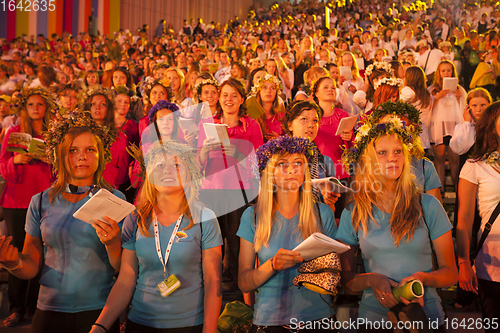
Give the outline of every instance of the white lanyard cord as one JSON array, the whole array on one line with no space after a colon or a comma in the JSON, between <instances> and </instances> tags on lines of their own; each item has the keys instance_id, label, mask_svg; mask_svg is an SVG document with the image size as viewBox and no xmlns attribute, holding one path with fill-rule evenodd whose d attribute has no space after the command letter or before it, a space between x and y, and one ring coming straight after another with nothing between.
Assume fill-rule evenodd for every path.
<instances>
[{"instance_id":1,"label":"white lanyard cord","mask_svg":"<svg viewBox=\"0 0 500 333\"><path fill-rule=\"evenodd\" d=\"M173 242L179 228L182 220L183 214L181 214L178 219L175 226L167 247L165 255L165 260L163 260L161 250L159 233L158 222L156 215L153 215L153 220L155 240L157 254L164 268L164 274L165 280L167 277L167 264Z\"/></svg>"}]
</instances>

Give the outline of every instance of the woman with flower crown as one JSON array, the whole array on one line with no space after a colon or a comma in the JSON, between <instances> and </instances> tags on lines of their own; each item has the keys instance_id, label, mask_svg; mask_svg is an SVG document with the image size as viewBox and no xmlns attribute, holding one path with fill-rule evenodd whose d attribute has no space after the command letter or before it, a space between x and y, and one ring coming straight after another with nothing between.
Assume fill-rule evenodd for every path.
<instances>
[{"instance_id":1,"label":"woman with flower crown","mask_svg":"<svg viewBox=\"0 0 500 333\"><path fill-rule=\"evenodd\" d=\"M82 95L81 100L81 105L80 109L85 110L89 110L92 118L98 125L107 127L113 131L117 131L115 125L114 119L115 103L114 96L110 90L99 85L88 88ZM126 149L128 143L128 139L125 133L119 131L116 139L111 148L111 161L107 164L103 175L105 180L116 189L127 181L128 176L129 156Z\"/></svg>"},{"instance_id":2,"label":"woman with flower crown","mask_svg":"<svg viewBox=\"0 0 500 333\"><path fill-rule=\"evenodd\" d=\"M421 193L413 181L410 168L410 157L422 149L415 149L414 144L419 132L406 127L406 123L396 116L388 116L381 123L378 117L367 123L365 128L357 133L353 147L346 149L343 156L343 162L354 167L354 177L351 185L352 191L349 204L342 214L337 239L350 245L351 249L341 255L342 270L342 285L355 292L363 291L358 316L372 322L386 320L389 309L401 302L408 304L407 300L394 298L391 289L418 278L424 285L424 296L416 299L428 319L438 321L439 327L435 332L445 332L444 324L444 313L435 288L449 287L456 282L457 276L451 232L452 227L442 206L434 197ZM358 248L362 251L366 273L356 273L355 255ZM380 106L385 114L392 114L391 108L398 104L386 103ZM391 320L405 319L398 311L406 311L398 307L390 310L396 315ZM431 248L435 249L437 265L434 271ZM370 327L358 327L358 332L370 332Z\"/></svg>"},{"instance_id":3,"label":"woman with flower crown","mask_svg":"<svg viewBox=\"0 0 500 333\"><path fill-rule=\"evenodd\" d=\"M54 179L50 167L44 153L38 154L33 154L22 152L13 152L8 150L10 138L20 134L29 135L37 139L42 139L42 132L46 130L50 123L55 106L52 96L45 88L24 88L18 96L13 101L15 112L19 114L20 124L9 129L2 142L0 157L0 171L6 182L0 203L4 210L5 219L12 244L22 251L25 237L25 224L29 203L32 196L48 188ZM38 277L30 281L24 281L9 273L9 309L12 313L4 322L5 326L15 326L22 320L25 315L32 316L35 311L38 291ZM26 146L26 141L19 138L19 143Z\"/></svg>"},{"instance_id":4,"label":"woman with flower crown","mask_svg":"<svg viewBox=\"0 0 500 333\"><path fill-rule=\"evenodd\" d=\"M132 76L129 71L126 67L115 67L112 72L112 89L115 89L119 86L124 86L131 92L130 95L135 95L136 87L133 81ZM127 115L128 118L138 122L142 117L144 107L140 99L135 99L133 105L129 108L129 112Z\"/></svg>"},{"instance_id":5,"label":"woman with flower crown","mask_svg":"<svg viewBox=\"0 0 500 333\"><path fill-rule=\"evenodd\" d=\"M141 135L145 128L149 126L149 120L148 116L149 110L161 100L165 100L171 102L173 98L173 94L171 89L169 87L169 82L165 79L156 80L151 77L147 77L142 84L143 94L148 101L149 108L144 110L144 116L139 122L139 136Z\"/></svg>"},{"instance_id":6,"label":"woman with flower crown","mask_svg":"<svg viewBox=\"0 0 500 333\"><path fill-rule=\"evenodd\" d=\"M260 125L266 141L276 138L282 134L281 121L284 114L283 106L279 100L279 95L281 91L281 81L276 77L267 73L265 76L259 79L257 83L252 89L250 94L254 96L265 112L265 113L258 118L257 119Z\"/></svg>"},{"instance_id":7,"label":"woman with flower crown","mask_svg":"<svg viewBox=\"0 0 500 333\"><path fill-rule=\"evenodd\" d=\"M74 213L88 201L98 188L109 190L118 197L124 199L124 195L110 186L102 177L107 162L111 157L109 149L114 140L114 135L108 128L99 126L89 117L74 111L58 117L53 121L45 134L47 145L47 153L57 174L57 179L49 189L33 196L30 202L26 219L26 237L22 255L20 249L10 244L11 238L0 237L0 263L13 274L22 279L30 279L41 271L40 288L37 309L33 318L32 328L34 333L75 332L88 332L98 316L112 287L115 271L119 270L121 253L120 226L117 221L104 217L105 222L94 219L92 225L73 217ZM118 333L119 326L117 321L108 331ZM39 183L44 179L40 177L35 181Z\"/></svg>"},{"instance_id":8,"label":"woman with flower crown","mask_svg":"<svg viewBox=\"0 0 500 333\"><path fill-rule=\"evenodd\" d=\"M293 283L294 278L298 275L297 264L303 261L298 252L291 250L316 231L335 239L337 228L331 209L324 204L315 204L313 199L309 166L312 162L311 143L308 139L285 135L269 141L257 150L257 162L261 188L256 205L248 208L243 214L237 235L240 237L240 249L238 283L243 293L257 289L253 318L254 327L252 332L289 332L285 326L293 323L292 317L298 321L317 321L330 316L330 307L321 299L321 295L306 288L297 288Z\"/></svg>"},{"instance_id":9,"label":"woman with flower crown","mask_svg":"<svg viewBox=\"0 0 500 333\"><path fill-rule=\"evenodd\" d=\"M220 281L222 264L222 255L221 250L222 240L219 227L214 212L202 206L198 200L199 189L201 182L200 166L194 149L179 143L157 141L143 150L145 158L144 182L137 201L137 213L129 215L124 221L123 230L123 253L120 273L101 314L91 332L96 333L104 333L132 301L126 328L127 333L160 332L216 332L222 298ZM165 279L181 282L178 288L174 288L170 294L163 291Z\"/></svg>"}]
</instances>

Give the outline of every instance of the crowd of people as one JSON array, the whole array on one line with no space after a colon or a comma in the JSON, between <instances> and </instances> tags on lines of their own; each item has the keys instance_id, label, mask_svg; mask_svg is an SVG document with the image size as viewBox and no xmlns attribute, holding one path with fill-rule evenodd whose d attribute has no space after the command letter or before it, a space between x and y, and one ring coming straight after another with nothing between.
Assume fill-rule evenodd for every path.
<instances>
[{"instance_id":1,"label":"crowd of people","mask_svg":"<svg viewBox=\"0 0 500 333\"><path fill-rule=\"evenodd\" d=\"M456 307L469 306L478 293L486 332L495 330L493 318L499 318L500 277L498 244L500 195L495 184L500 178L500 101L500 54L497 33L500 28L500 5L485 1L422 2L384 0L324 3L312 0L276 3L268 9L254 4L245 20L237 17L225 24L187 19L179 32L164 20L151 32L147 24L133 33L122 29L113 36L55 35L1 40L0 87L1 148L0 165L3 187L0 202L8 233L0 237L0 264L9 271L8 291L10 316L4 320L5 326L15 326L26 317L33 317L33 332L119 332L119 315L127 310L126 332L216 332L224 288L241 290L245 303L254 309L252 332L291 332L291 320L318 323L333 317L334 302L324 302L319 292L293 285L304 258L292 249L317 231L351 246L340 256L342 289L361 294L359 317L374 322L392 316L396 322L404 317L402 305L419 306L427 319L438 323L433 332L445 332L444 311L437 290L459 284ZM72 216L101 188L136 205L136 211L119 222L107 217L89 224ZM390 289L416 279L421 280L426 293L415 301L395 298ZM453 190L457 193L455 220L450 222L442 204L448 160ZM351 189L347 194L313 186L311 180L334 177ZM221 141L206 128L223 129L228 138ZM37 140L45 143L42 150L27 150ZM365 274L356 266L356 255L362 256ZM346 127L350 117L357 119L353 127ZM373 330L365 324L357 332Z\"/></svg>"}]
</instances>

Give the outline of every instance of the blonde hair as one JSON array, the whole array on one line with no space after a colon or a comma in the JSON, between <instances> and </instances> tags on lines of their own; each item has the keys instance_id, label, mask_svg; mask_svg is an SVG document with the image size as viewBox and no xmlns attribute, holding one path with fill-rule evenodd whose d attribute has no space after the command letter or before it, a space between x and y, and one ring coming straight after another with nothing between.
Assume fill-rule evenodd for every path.
<instances>
[{"instance_id":1,"label":"blonde hair","mask_svg":"<svg viewBox=\"0 0 500 333\"><path fill-rule=\"evenodd\" d=\"M381 173L377 171L378 167L378 159L375 148L375 144L383 136L379 136L368 144L360 160L355 166L355 180L352 184L352 190L349 201L354 202L352 212L352 222L354 230L357 232L361 229L365 234L368 232L368 226L370 219L378 226L373 214L373 206L387 199L384 190L387 186L387 181ZM410 168L411 168L408 147L401 141L405 159L403 169L400 176L396 181L394 206L390 212L391 216L389 222L393 239L397 247L404 238L407 242L412 239L415 231L419 225L422 217L422 211L419 198L420 196L420 191L414 183Z\"/></svg>"},{"instance_id":2,"label":"blonde hair","mask_svg":"<svg viewBox=\"0 0 500 333\"><path fill-rule=\"evenodd\" d=\"M358 66L356 60L354 56L351 52L344 52L342 55L342 57L346 56L346 55L351 57L352 59L351 74L352 72L353 79L357 79L361 77L360 76Z\"/></svg>"},{"instance_id":3,"label":"blonde hair","mask_svg":"<svg viewBox=\"0 0 500 333\"><path fill-rule=\"evenodd\" d=\"M304 83L308 84L312 84L318 80L319 79L325 76L329 76L329 72L325 68L317 66L314 66L304 72L303 76L304 80Z\"/></svg>"},{"instance_id":4,"label":"blonde hair","mask_svg":"<svg viewBox=\"0 0 500 333\"><path fill-rule=\"evenodd\" d=\"M150 237L154 236L148 231L151 225L153 214L158 205L158 192L154 184L149 179L149 175L157 159L167 157L163 154L158 154L156 158L148 164L148 169L143 184L137 197L137 201L136 206L138 218L137 220L138 228L142 235L146 237ZM195 188L193 179L187 179L187 183L190 186L184 187L184 195L181 212L189 221L189 225L184 230L190 229L194 225L194 221L198 221L200 211L197 209L190 209L199 206L197 201L198 193ZM189 164L182 157L182 155L174 155L186 164ZM188 171L189 177L193 176ZM190 170L187 166L185 170Z\"/></svg>"},{"instance_id":5,"label":"blonde hair","mask_svg":"<svg viewBox=\"0 0 500 333\"><path fill-rule=\"evenodd\" d=\"M164 73L165 77L168 72L171 72L176 73L180 81L180 83L178 91L172 91L174 95L175 102L180 105L184 100L186 98L185 95L185 77L183 73L179 68L175 67L170 67Z\"/></svg>"},{"instance_id":6,"label":"blonde hair","mask_svg":"<svg viewBox=\"0 0 500 333\"><path fill-rule=\"evenodd\" d=\"M51 203L65 191L66 186L69 181L70 175L74 172L73 168L69 162L69 151L75 138L83 134L88 133L92 134L96 141L98 153L98 167L94 174L93 184L100 188L106 189L109 191L113 191L111 185L104 180L103 175L106 163L105 159L104 148L101 138L88 127L74 127L69 129L61 143L56 147L56 158L55 160L58 172L56 181L54 182L49 190L49 199Z\"/></svg>"},{"instance_id":7,"label":"blonde hair","mask_svg":"<svg viewBox=\"0 0 500 333\"><path fill-rule=\"evenodd\" d=\"M263 247L269 247L269 241L272 230L279 230L281 226L278 221L277 229L273 229L275 222L275 214L278 209L278 205L275 190L274 172L278 161L289 154L275 154L269 159L268 163L261 176L261 188L257 203L254 209L255 215L258 221L256 228L254 244L256 253ZM314 207L310 175L307 160L303 154L301 154L305 167L305 179L299 190L299 217L298 230L300 230L301 236L304 240L315 232L320 232L322 228L319 222L320 221L319 212Z\"/></svg>"}]
</instances>

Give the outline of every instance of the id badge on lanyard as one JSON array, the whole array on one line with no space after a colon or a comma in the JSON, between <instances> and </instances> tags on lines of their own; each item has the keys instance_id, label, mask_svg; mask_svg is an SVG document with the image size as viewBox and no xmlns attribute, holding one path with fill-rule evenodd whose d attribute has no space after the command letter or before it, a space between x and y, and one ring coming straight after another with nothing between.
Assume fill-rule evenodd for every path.
<instances>
[{"instance_id":1,"label":"id badge on lanyard","mask_svg":"<svg viewBox=\"0 0 500 333\"><path fill-rule=\"evenodd\" d=\"M164 268L164 280L157 285L158 290L159 290L162 297L167 297L173 292L180 287L181 283L173 273L167 277L167 264L171 249L176 235L181 223L183 215L181 214L177 221L172 234L169 241L165 254L165 260L163 258L161 250L159 233L158 222L156 216L153 217L154 232L155 238L155 242L157 254Z\"/></svg>"}]
</instances>

